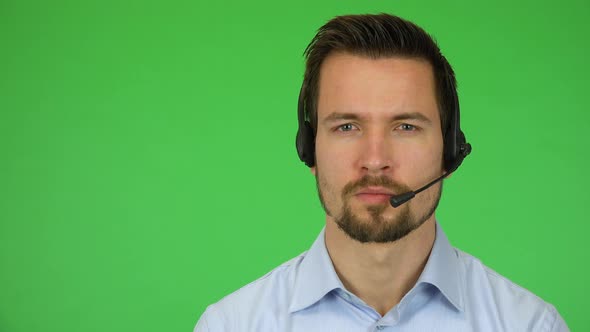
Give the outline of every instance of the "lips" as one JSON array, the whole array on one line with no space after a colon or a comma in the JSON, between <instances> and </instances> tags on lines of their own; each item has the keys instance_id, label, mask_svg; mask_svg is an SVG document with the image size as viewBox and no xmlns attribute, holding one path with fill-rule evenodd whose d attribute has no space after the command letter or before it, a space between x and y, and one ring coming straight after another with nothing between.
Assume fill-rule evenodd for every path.
<instances>
[{"instance_id":1,"label":"lips","mask_svg":"<svg viewBox=\"0 0 590 332\"><path fill-rule=\"evenodd\" d=\"M388 203L390 198L394 194L391 190L381 187L369 187L359 190L354 196L363 202L370 204L381 204Z\"/></svg>"},{"instance_id":2,"label":"lips","mask_svg":"<svg viewBox=\"0 0 590 332\"><path fill-rule=\"evenodd\" d=\"M356 195L360 195L364 194L369 195L386 195L390 196L394 195L393 191L390 190L382 187L367 187L358 191Z\"/></svg>"}]
</instances>

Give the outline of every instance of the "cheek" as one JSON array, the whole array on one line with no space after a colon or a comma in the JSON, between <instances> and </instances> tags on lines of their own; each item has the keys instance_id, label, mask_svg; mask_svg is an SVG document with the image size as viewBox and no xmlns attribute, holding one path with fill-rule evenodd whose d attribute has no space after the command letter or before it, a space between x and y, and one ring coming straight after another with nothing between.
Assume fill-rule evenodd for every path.
<instances>
[{"instance_id":1,"label":"cheek","mask_svg":"<svg viewBox=\"0 0 590 332\"><path fill-rule=\"evenodd\" d=\"M433 146L422 146L419 148L414 149L410 151L412 163L406 163L406 168L409 167L412 173L425 176L430 175L437 175L442 174L443 168L443 152L442 147L435 145Z\"/></svg>"},{"instance_id":2,"label":"cheek","mask_svg":"<svg viewBox=\"0 0 590 332\"><path fill-rule=\"evenodd\" d=\"M397 153L392 154L395 166L392 172L393 177L397 180L413 187L422 185L431 178L441 175L443 171L443 157L442 144L438 141L433 139L430 141L418 141L407 144L403 144L397 145Z\"/></svg>"},{"instance_id":3,"label":"cheek","mask_svg":"<svg viewBox=\"0 0 590 332\"><path fill-rule=\"evenodd\" d=\"M318 168L324 175L328 174L333 174L333 172L338 172L343 169L347 162L346 158L351 156L350 149L345 146L340 146L337 144L328 144L327 140L319 134L316 141L316 163Z\"/></svg>"},{"instance_id":4,"label":"cheek","mask_svg":"<svg viewBox=\"0 0 590 332\"><path fill-rule=\"evenodd\" d=\"M348 149L339 148L338 146L330 145L329 147L323 146L321 141L318 141L316 145L316 177L319 176L320 182L324 188L333 192L337 192L343 188L347 181L350 181L352 175L350 174L351 170L352 157L353 153Z\"/></svg>"},{"instance_id":5,"label":"cheek","mask_svg":"<svg viewBox=\"0 0 590 332\"><path fill-rule=\"evenodd\" d=\"M334 178L334 174L318 165L318 168L316 174L316 179L317 185L320 191L322 201L328 209L333 209L339 200L341 190L338 186L338 180Z\"/></svg>"}]
</instances>

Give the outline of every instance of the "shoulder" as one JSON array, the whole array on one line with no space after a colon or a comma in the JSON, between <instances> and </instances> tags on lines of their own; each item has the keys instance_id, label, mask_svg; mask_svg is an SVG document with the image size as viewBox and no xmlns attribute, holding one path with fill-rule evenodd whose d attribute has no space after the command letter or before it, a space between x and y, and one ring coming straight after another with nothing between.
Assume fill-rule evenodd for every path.
<instances>
[{"instance_id":1,"label":"shoulder","mask_svg":"<svg viewBox=\"0 0 590 332\"><path fill-rule=\"evenodd\" d=\"M224 297L214 305L220 307L232 306L234 304L243 303L255 299L258 301L267 300L267 301L280 302L289 298L289 291L294 283L297 268L305 256L307 251L297 256L278 266L261 277L247 284L230 294Z\"/></svg>"},{"instance_id":2,"label":"shoulder","mask_svg":"<svg viewBox=\"0 0 590 332\"><path fill-rule=\"evenodd\" d=\"M554 306L548 303L530 291L508 279L482 263L480 260L471 255L455 248L464 272L464 295L466 314L470 315L482 313L488 313L489 320L488 324L496 325L504 330L541 331L568 331L565 324Z\"/></svg>"},{"instance_id":3,"label":"shoulder","mask_svg":"<svg viewBox=\"0 0 590 332\"><path fill-rule=\"evenodd\" d=\"M263 319L267 316L272 317L269 313L277 311L287 312L292 296L292 292L297 272L297 268L307 253L306 251L298 256L291 259L275 268L261 277L247 284L235 291L224 297L217 302L207 307L200 319L195 328L195 332L208 331L233 331L239 327L243 329L243 323L247 321L253 321L253 318L259 317Z\"/></svg>"}]
</instances>

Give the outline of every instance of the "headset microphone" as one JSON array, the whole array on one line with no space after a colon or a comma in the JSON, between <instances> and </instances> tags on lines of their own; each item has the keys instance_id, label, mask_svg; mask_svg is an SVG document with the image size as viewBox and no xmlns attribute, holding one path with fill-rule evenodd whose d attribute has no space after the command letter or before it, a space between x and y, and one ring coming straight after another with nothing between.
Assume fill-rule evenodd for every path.
<instances>
[{"instance_id":1,"label":"headset microphone","mask_svg":"<svg viewBox=\"0 0 590 332\"><path fill-rule=\"evenodd\" d=\"M390 199L390 203L392 206L396 208L405 203L411 199L415 197L415 195L419 193L445 178L450 173L446 173L441 176L426 185L422 187L417 190L391 196Z\"/></svg>"}]
</instances>

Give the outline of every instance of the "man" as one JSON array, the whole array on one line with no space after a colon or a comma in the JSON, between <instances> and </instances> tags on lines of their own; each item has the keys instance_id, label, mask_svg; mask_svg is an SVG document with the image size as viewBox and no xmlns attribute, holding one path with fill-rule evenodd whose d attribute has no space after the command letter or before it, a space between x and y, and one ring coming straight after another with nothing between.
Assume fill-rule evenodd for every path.
<instances>
[{"instance_id":1,"label":"man","mask_svg":"<svg viewBox=\"0 0 590 332\"><path fill-rule=\"evenodd\" d=\"M452 247L435 218L434 212L441 196L442 184L439 180L456 170L471 149L459 127L459 108L453 70L429 35L412 23L397 17L382 14L336 17L321 28L306 50L306 71L300 97L297 147L300 158L309 166L316 179L319 197L326 214L326 225L309 251L291 260L209 307L198 322L195 331L561 331L569 330L554 307L494 272L473 257Z\"/></svg>"}]
</instances>

